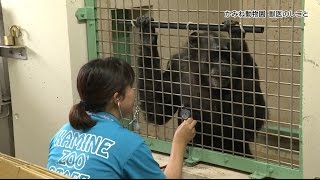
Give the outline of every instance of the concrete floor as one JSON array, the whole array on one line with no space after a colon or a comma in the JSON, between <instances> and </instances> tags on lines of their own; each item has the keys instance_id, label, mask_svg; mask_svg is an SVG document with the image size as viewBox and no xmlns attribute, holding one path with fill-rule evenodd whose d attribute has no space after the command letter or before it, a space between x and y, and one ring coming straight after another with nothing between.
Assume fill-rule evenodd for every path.
<instances>
[{"instance_id":1,"label":"concrete floor","mask_svg":"<svg viewBox=\"0 0 320 180\"><path fill-rule=\"evenodd\" d=\"M183 179L250 179L249 174L247 174L226 169L220 167L216 167L211 165L201 164L197 164L196 166L192 167L184 166L183 169ZM169 156L155 153L153 153L153 156L160 166L164 165L168 162Z\"/></svg>"}]
</instances>

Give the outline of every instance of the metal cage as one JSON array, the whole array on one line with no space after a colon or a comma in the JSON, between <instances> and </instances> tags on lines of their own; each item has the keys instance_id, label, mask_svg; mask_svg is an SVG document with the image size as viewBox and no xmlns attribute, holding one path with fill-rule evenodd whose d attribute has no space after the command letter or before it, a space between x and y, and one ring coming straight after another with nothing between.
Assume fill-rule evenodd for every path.
<instances>
[{"instance_id":1,"label":"metal cage","mask_svg":"<svg viewBox=\"0 0 320 180\"><path fill-rule=\"evenodd\" d=\"M228 81L231 85L224 89L222 83L226 82L222 74L223 45L235 43L228 35L222 23L227 19L233 19L239 21L241 25L233 26L236 32L243 28L247 32L245 38L241 36L241 40L245 40L248 46L248 52L239 51L241 59L240 64L232 65L235 56L230 48L225 51L229 53L227 66L231 68L239 68L242 74L238 80L243 82L251 80L243 78L246 73L244 54L250 54L255 63L246 66L257 69L259 73L259 79L251 79L254 89L250 94L255 98L250 110L257 111L255 85L259 82L262 96L265 102L266 118L262 119L264 123L262 128L258 130L251 130L254 134L253 141L248 142L252 154L251 158L244 154L236 154L232 151L228 152L222 148L217 148L212 145L208 146L203 142L213 138L211 133L197 132L201 140L199 144L191 142L186 153L186 161L190 166L200 161L232 168L251 173L253 177L295 178L302 178L301 119L302 47L303 26L303 18L308 15L304 12L304 0L268 0L258 1L236 0L92 0L85 0L86 7L78 9L76 15L79 20L86 20L87 26L89 60L99 57L116 56L131 63L137 75L135 86L137 94L137 106L144 106L139 113L139 121L140 129L136 131L143 136L152 150L164 153L170 153L171 141L180 118L178 110L182 105L181 99L189 99L191 103L186 103L193 112L198 112L201 119L198 123L204 130L203 126L212 127L208 132L214 133L215 127L221 127L221 131L231 129L232 137L219 137L233 141L246 141L246 127L244 117L237 117L235 108L240 107L244 109L245 103L235 102L233 96L237 96L242 93L242 100L251 95L242 88L239 92L228 89L236 82L236 77L232 77ZM145 44L142 33L136 23L136 17L149 16L155 18L149 27L154 27L158 38L156 47L159 52L159 58L142 53ZM205 32L207 42L206 49L199 49L202 45L198 36L198 50L191 50L190 37L193 32ZM230 90L231 96L230 100L223 99L220 93L220 98L214 99L213 86L215 78L220 78L220 88L220 92ZM139 59L146 60L146 58L160 64L157 68L143 67L138 63ZM222 102L229 103L232 112L226 113L233 123L224 122L223 107ZM184 62L188 63L188 68L179 67L180 71L173 71L172 62L180 63ZM155 110L160 105L173 107L168 113L163 114L165 107L157 112L145 112L149 109ZM155 123L155 115L170 119L165 123L160 125ZM219 112L221 116L214 116L213 100L221 105ZM219 34L216 41L208 40L209 35L208 31L215 31ZM150 88L139 89L138 83L149 83L149 80L154 86ZM208 122L203 121L209 113L211 117L220 117L220 121L212 120ZM218 49L215 53L210 50L212 42L218 42ZM196 78L192 82L177 78L177 75ZM243 133L243 140L235 139L235 135L237 130ZM243 124L238 127L233 126L236 122L236 117L240 119ZM254 115L251 119L256 127L259 118ZM181 95L175 89L183 90L182 86L189 91ZM213 67L219 67L219 75L215 74ZM190 51L199 53L191 59ZM169 97L171 104L166 104L164 99ZM154 119L147 121L147 113ZM191 104L199 101L200 107ZM152 38L154 34L148 33L148 37ZM229 70L230 75L237 71ZM210 62L200 64L201 60ZM141 71L150 73L141 75ZM149 103L147 98L155 100ZM165 78L164 73L171 74ZM217 61L211 62L214 56ZM206 85L202 85L207 81L211 81ZM139 93L147 93L140 97ZM181 100L173 99L180 96ZM158 73L158 79L154 79ZM211 104L206 110L207 104Z\"/></svg>"}]
</instances>

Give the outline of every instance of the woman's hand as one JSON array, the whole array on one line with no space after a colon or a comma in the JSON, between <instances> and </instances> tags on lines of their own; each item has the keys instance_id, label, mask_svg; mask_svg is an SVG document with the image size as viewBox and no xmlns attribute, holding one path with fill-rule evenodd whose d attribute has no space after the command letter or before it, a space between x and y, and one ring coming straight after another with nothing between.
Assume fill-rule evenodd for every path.
<instances>
[{"instance_id":1,"label":"woman's hand","mask_svg":"<svg viewBox=\"0 0 320 180\"><path fill-rule=\"evenodd\" d=\"M190 117L182 122L178 127L175 132L173 140L173 143L181 144L186 146L194 137L196 133L195 126L197 122L197 121Z\"/></svg>"}]
</instances>

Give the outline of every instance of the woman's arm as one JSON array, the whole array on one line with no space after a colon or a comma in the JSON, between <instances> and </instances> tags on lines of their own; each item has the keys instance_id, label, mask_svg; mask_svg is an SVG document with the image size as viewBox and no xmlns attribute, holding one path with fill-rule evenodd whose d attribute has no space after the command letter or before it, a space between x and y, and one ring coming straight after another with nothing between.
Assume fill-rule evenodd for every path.
<instances>
[{"instance_id":1,"label":"woman's arm","mask_svg":"<svg viewBox=\"0 0 320 180\"><path fill-rule=\"evenodd\" d=\"M184 156L185 150L187 145L189 141L193 139L196 133L195 128L196 121L191 118L189 118L179 125L176 131L173 139L171 153L168 164L167 165L165 169L164 174L165 174L167 179L175 179L179 178L180 179L182 175L182 171Z\"/></svg>"}]
</instances>

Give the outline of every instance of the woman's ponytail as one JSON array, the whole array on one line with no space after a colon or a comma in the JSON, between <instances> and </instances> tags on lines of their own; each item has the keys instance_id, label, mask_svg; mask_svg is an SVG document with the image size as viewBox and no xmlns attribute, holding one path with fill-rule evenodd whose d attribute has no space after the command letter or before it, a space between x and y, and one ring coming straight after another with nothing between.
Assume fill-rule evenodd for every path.
<instances>
[{"instance_id":1,"label":"woman's ponytail","mask_svg":"<svg viewBox=\"0 0 320 180\"><path fill-rule=\"evenodd\" d=\"M96 125L96 121L92 120L88 114L87 114L85 106L84 107L83 102L80 102L80 103L73 105L73 106L70 111L69 116L69 121L71 125L73 128L78 130L90 128Z\"/></svg>"}]
</instances>

